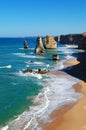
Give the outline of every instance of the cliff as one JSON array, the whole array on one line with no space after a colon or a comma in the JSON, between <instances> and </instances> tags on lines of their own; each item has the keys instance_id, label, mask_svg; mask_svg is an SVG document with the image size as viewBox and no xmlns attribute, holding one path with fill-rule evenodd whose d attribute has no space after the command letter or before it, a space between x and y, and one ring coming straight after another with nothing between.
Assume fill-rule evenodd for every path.
<instances>
[{"instance_id":1,"label":"cliff","mask_svg":"<svg viewBox=\"0 0 86 130\"><path fill-rule=\"evenodd\" d=\"M85 50L85 52L82 52L81 54L81 52L77 54L77 59L80 63L79 64L74 66L70 69L66 69L63 71L67 72L67 73L72 75L73 76L85 81L86 83L86 33L84 33L79 36L78 44L78 48L81 49Z\"/></svg>"},{"instance_id":2,"label":"cliff","mask_svg":"<svg viewBox=\"0 0 86 130\"><path fill-rule=\"evenodd\" d=\"M81 49L86 50L86 32L81 35L80 36L79 43L78 44L78 48Z\"/></svg>"},{"instance_id":3,"label":"cliff","mask_svg":"<svg viewBox=\"0 0 86 130\"><path fill-rule=\"evenodd\" d=\"M80 37L81 34L69 34L67 35L63 35L55 37L55 40L62 43L63 44L78 44Z\"/></svg>"}]
</instances>

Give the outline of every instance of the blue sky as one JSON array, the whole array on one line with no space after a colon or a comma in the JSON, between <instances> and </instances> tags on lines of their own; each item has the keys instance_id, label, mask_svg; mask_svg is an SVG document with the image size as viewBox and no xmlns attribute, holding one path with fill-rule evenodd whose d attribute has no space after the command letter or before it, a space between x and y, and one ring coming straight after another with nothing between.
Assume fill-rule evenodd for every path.
<instances>
[{"instance_id":1,"label":"blue sky","mask_svg":"<svg viewBox=\"0 0 86 130\"><path fill-rule=\"evenodd\" d=\"M31 36L44 35L44 36L48 34L52 35L56 35L74 33L81 33L86 31L86 0L0 0L0 37L6 37Z\"/></svg>"}]
</instances>

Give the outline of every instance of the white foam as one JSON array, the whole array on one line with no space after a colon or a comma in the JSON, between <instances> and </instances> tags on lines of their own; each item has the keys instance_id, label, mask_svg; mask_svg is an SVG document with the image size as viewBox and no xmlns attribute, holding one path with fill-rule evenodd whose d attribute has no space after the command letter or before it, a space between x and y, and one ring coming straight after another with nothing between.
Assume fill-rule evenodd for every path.
<instances>
[{"instance_id":1,"label":"white foam","mask_svg":"<svg viewBox=\"0 0 86 130\"><path fill-rule=\"evenodd\" d=\"M36 48L30 48L26 49L22 48L18 48L21 50L34 50Z\"/></svg>"},{"instance_id":2,"label":"white foam","mask_svg":"<svg viewBox=\"0 0 86 130\"><path fill-rule=\"evenodd\" d=\"M24 53L13 53L13 55L14 55L25 58L45 58L42 56L30 55L28 55Z\"/></svg>"},{"instance_id":3,"label":"white foam","mask_svg":"<svg viewBox=\"0 0 86 130\"><path fill-rule=\"evenodd\" d=\"M78 45L64 45L68 48L78 48Z\"/></svg>"},{"instance_id":4,"label":"white foam","mask_svg":"<svg viewBox=\"0 0 86 130\"><path fill-rule=\"evenodd\" d=\"M42 65L46 63L40 62L29 61L24 63L29 64L33 64Z\"/></svg>"},{"instance_id":5,"label":"white foam","mask_svg":"<svg viewBox=\"0 0 86 130\"><path fill-rule=\"evenodd\" d=\"M64 75L59 75L57 76L53 75L51 76L50 74L50 78L43 80L42 84L44 87L44 89L40 92L36 98L35 97L34 104L36 106L31 106L29 110L30 111L25 112L22 114L15 120L11 123L9 125L10 130L21 130L21 127L24 130L30 129L28 130L34 130L36 127L36 130L41 130L41 127L39 127L39 122L43 124L48 121L48 122L52 121L49 115L56 109L59 109L59 107L65 104L75 103L82 95L83 94L77 93L76 93L72 87L72 85L76 84L79 80L68 75L62 76Z\"/></svg>"},{"instance_id":6,"label":"white foam","mask_svg":"<svg viewBox=\"0 0 86 130\"><path fill-rule=\"evenodd\" d=\"M36 58L36 56L32 55L27 55L24 53L13 53L14 55L25 58Z\"/></svg>"},{"instance_id":7,"label":"white foam","mask_svg":"<svg viewBox=\"0 0 86 130\"><path fill-rule=\"evenodd\" d=\"M46 65L47 69L50 65L48 64Z\"/></svg>"},{"instance_id":8,"label":"white foam","mask_svg":"<svg viewBox=\"0 0 86 130\"><path fill-rule=\"evenodd\" d=\"M54 70L60 70L64 68L64 64L62 63L65 61L59 61L61 62L56 62L58 63L54 66Z\"/></svg>"},{"instance_id":9,"label":"white foam","mask_svg":"<svg viewBox=\"0 0 86 130\"><path fill-rule=\"evenodd\" d=\"M70 55L68 55L64 57L67 59L67 60L76 58Z\"/></svg>"},{"instance_id":10,"label":"white foam","mask_svg":"<svg viewBox=\"0 0 86 130\"><path fill-rule=\"evenodd\" d=\"M19 73L14 73L19 76L23 76L30 77L28 76L33 77L35 77L39 79L42 79L42 75L41 74L33 73L30 72L24 73L21 71L17 72Z\"/></svg>"},{"instance_id":11,"label":"white foam","mask_svg":"<svg viewBox=\"0 0 86 130\"><path fill-rule=\"evenodd\" d=\"M8 125L4 127L0 130L7 130L8 129Z\"/></svg>"},{"instance_id":12,"label":"white foam","mask_svg":"<svg viewBox=\"0 0 86 130\"><path fill-rule=\"evenodd\" d=\"M29 67L29 65L26 65L26 67Z\"/></svg>"},{"instance_id":13,"label":"white foam","mask_svg":"<svg viewBox=\"0 0 86 130\"><path fill-rule=\"evenodd\" d=\"M13 67L10 65L6 65L8 66L0 66L0 68L8 68L9 69Z\"/></svg>"}]
</instances>

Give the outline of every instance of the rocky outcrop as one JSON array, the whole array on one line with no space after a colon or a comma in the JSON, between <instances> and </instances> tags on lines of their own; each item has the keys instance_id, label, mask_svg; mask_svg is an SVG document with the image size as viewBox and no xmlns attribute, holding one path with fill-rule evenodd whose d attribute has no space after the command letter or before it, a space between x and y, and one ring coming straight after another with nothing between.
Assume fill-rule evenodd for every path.
<instances>
[{"instance_id":1,"label":"rocky outcrop","mask_svg":"<svg viewBox=\"0 0 86 130\"><path fill-rule=\"evenodd\" d=\"M44 51L44 47L42 42L42 38L39 36L38 36L36 41L36 45L35 52L37 54L43 53Z\"/></svg>"},{"instance_id":2,"label":"rocky outcrop","mask_svg":"<svg viewBox=\"0 0 86 130\"><path fill-rule=\"evenodd\" d=\"M25 74L26 73L33 73L36 74L34 73L39 74L44 74L50 72L50 70L44 69L40 69L36 70L29 68L26 69L21 72Z\"/></svg>"},{"instance_id":3,"label":"rocky outcrop","mask_svg":"<svg viewBox=\"0 0 86 130\"><path fill-rule=\"evenodd\" d=\"M86 32L84 33L83 33L80 37L78 45L78 48L81 49L86 50Z\"/></svg>"},{"instance_id":4,"label":"rocky outcrop","mask_svg":"<svg viewBox=\"0 0 86 130\"><path fill-rule=\"evenodd\" d=\"M44 74L50 72L50 70L44 69L38 69L38 74Z\"/></svg>"},{"instance_id":5,"label":"rocky outcrop","mask_svg":"<svg viewBox=\"0 0 86 130\"><path fill-rule=\"evenodd\" d=\"M24 49L28 49L28 44L26 40L23 41L24 47Z\"/></svg>"},{"instance_id":6,"label":"rocky outcrop","mask_svg":"<svg viewBox=\"0 0 86 130\"><path fill-rule=\"evenodd\" d=\"M53 54L52 59L55 61L60 60L59 55L55 54Z\"/></svg>"},{"instance_id":7,"label":"rocky outcrop","mask_svg":"<svg viewBox=\"0 0 86 130\"><path fill-rule=\"evenodd\" d=\"M53 37L48 35L44 38L44 48L47 49L53 49L57 48L57 44Z\"/></svg>"}]
</instances>

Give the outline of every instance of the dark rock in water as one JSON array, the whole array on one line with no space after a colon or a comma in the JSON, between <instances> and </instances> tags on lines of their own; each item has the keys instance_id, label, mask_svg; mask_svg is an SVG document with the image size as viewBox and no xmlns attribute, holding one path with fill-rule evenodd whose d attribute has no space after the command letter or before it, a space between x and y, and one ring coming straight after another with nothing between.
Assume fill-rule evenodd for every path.
<instances>
[{"instance_id":1,"label":"dark rock in water","mask_svg":"<svg viewBox=\"0 0 86 130\"><path fill-rule=\"evenodd\" d=\"M78 42L78 48L81 49L86 50L86 32L84 33L80 36L79 44Z\"/></svg>"},{"instance_id":2,"label":"dark rock in water","mask_svg":"<svg viewBox=\"0 0 86 130\"><path fill-rule=\"evenodd\" d=\"M32 63L34 63L34 61L29 61Z\"/></svg>"},{"instance_id":3,"label":"dark rock in water","mask_svg":"<svg viewBox=\"0 0 86 130\"><path fill-rule=\"evenodd\" d=\"M28 49L28 44L26 40L25 39L23 43L24 45L24 49Z\"/></svg>"},{"instance_id":4,"label":"dark rock in water","mask_svg":"<svg viewBox=\"0 0 86 130\"><path fill-rule=\"evenodd\" d=\"M30 73L34 72L32 69L28 68L26 69L21 72L26 73L30 72Z\"/></svg>"},{"instance_id":5,"label":"dark rock in water","mask_svg":"<svg viewBox=\"0 0 86 130\"><path fill-rule=\"evenodd\" d=\"M36 42L36 44L35 53L38 54L44 53L44 47L42 42L42 38L39 36L38 35Z\"/></svg>"},{"instance_id":6,"label":"dark rock in water","mask_svg":"<svg viewBox=\"0 0 86 130\"><path fill-rule=\"evenodd\" d=\"M38 69L38 73L40 74L44 74L50 72L50 70L42 69Z\"/></svg>"},{"instance_id":7,"label":"dark rock in water","mask_svg":"<svg viewBox=\"0 0 86 130\"><path fill-rule=\"evenodd\" d=\"M56 49L57 48L57 44L53 37L48 35L44 38L44 48L47 49Z\"/></svg>"},{"instance_id":8,"label":"dark rock in water","mask_svg":"<svg viewBox=\"0 0 86 130\"><path fill-rule=\"evenodd\" d=\"M28 68L22 71L24 73L28 73L28 72L32 73L43 74L50 72L48 71L50 70L42 69L38 69L38 71L36 70L30 69L32 68Z\"/></svg>"},{"instance_id":9,"label":"dark rock in water","mask_svg":"<svg viewBox=\"0 0 86 130\"><path fill-rule=\"evenodd\" d=\"M56 61L56 60L60 60L59 55L55 54L53 54L52 59Z\"/></svg>"}]
</instances>

